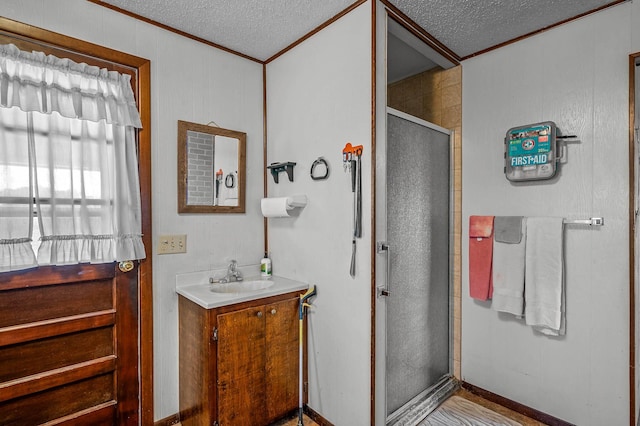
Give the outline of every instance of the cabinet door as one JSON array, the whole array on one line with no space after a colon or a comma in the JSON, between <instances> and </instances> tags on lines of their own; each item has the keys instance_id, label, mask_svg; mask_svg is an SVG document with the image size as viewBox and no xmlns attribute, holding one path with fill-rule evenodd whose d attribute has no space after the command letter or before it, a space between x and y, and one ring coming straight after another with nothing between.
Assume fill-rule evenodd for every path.
<instances>
[{"instance_id":1,"label":"cabinet door","mask_svg":"<svg viewBox=\"0 0 640 426\"><path fill-rule=\"evenodd\" d=\"M265 398L265 375L264 370L265 348L265 318L264 305L223 314L217 315L218 329L217 356L218 370L217 386L218 390L218 419L220 426L244 426L265 424L266 403Z\"/></svg>"},{"instance_id":2,"label":"cabinet door","mask_svg":"<svg viewBox=\"0 0 640 426\"><path fill-rule=\"evenodd\" d=\"M281 417L298 406L298 370L299 366L298 311L298 298L265 305L267 350L266 355L266 384L267 414L269 422Z\"/></svg>"}]
</instances>

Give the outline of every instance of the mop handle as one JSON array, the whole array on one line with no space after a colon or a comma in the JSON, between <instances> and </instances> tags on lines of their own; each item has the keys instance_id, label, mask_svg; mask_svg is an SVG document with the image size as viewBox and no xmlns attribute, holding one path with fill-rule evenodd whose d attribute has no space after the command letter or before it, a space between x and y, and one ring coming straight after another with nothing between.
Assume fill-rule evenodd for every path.
<instances>
[{"instance_id":1,"label":"mop handle","mask_svg":"<svg viewBox=\"0 0 640 426\"><path fill-rule=\"evenodd\" d=\"M298 426L303 426L303 403L304 405L303 396L303 354L304 334L303 319L304 321L305 308L312 306L308 301L309 299L317 294L315 285L311 285L305 293L300 295L299 312L299 372L298 370L299 378L299 401Z\"/></svg>"},{"instance_id":2,"label":"mop handle","mask_svg":"<svg viewBox=\"0 0 640 426\"><path fill-rule=\"evenodd\" d=\"M303 426L303 389L303 361L302 363L303 355L303 322L301 319L299 322L299 372L298 370L299 378L299 396L298 407L299 411L298 416L298 426Z\"/></svg>"}]
</instances>

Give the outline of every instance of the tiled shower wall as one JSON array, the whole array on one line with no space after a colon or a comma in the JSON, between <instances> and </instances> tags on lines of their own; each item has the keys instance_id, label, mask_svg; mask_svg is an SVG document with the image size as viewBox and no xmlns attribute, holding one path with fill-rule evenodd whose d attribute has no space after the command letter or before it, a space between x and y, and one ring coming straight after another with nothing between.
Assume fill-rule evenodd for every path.
<instances>
[{"instance_id":1,"label":"tiled shower wall","mask_svg":"<svg viewBox=\"0 0 640 426\"><path fill-rule=\"evenodd\" d=\"M453 289L454 299L454 375L460 380L461 328L461 218L462 197L461 185L462 97L462 70L460 65L446 70L438 67L394 83L389 85L387 94L388 106L450 130L454 131L454 271Z\"/></svg>"}]
</instances>

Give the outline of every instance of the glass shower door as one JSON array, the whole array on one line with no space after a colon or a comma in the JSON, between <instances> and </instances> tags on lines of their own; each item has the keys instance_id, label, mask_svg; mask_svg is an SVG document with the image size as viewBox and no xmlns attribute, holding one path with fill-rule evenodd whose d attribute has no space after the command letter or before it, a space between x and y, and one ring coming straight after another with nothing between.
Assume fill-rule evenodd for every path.
<instances>
[{"instance_id":1,"label":"glass shower door","mask_svg":"<svg viewBox=\"0 0 640 426\"><path fill-rule=\"evenodd\" d=\"M406 417L410 408L414 411L424 400L429 400L438 385L450 377L450 288L451 166L450 135L446 130L390 109L387 124L387 180L386 185L388 280L388 293L385 297L386 313L386 388L387 424L393 424ZM428 405L418 410L429 410Z\"/></svg>"}]
</instances>

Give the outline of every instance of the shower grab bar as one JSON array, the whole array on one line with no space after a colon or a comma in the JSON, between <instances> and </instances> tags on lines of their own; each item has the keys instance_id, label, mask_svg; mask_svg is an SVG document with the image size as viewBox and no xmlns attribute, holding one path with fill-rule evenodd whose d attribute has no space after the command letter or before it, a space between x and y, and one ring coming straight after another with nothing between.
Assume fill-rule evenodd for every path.
<instances>
[{"instance_id":1,"label":"shower grab bar","mask_svg":"<svg viewBox=\"0 0 640 426\"><path fill-rule=\"evenodd\" d=\"M386 252L387 259L386 272L386 281L384 286L377 287L378 297L383 296L390 296L390 283L391 261L391 252L390 247L388 243L379 241L377 244L377 253L380 254L383 252Z\"/></svg>"},{"instance_id":2,"label":"shower grab bar","mask_svg":"<svg viewBox=\"0 0 640 426\"><path fill-rule=\"evenodd\" d=\"M584 219L563 219L563 224L578 224L582 225L599 226L604 226L604 218L602 217L592 217L594 218Z\"/></svg>"}]
</instances>

